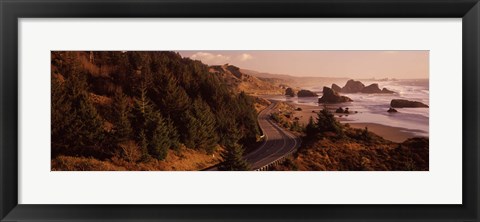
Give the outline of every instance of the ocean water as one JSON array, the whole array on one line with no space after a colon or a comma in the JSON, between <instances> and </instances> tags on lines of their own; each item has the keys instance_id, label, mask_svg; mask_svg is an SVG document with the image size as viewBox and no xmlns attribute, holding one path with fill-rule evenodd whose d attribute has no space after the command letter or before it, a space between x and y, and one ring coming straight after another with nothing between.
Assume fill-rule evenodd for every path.
<instances>
[{"instance_id":1,"label":"ocean water","mask_svg":"<svg viewBox=\"0 0 480 222\"><path fill-rule=\"evenodd\" d=\"M373 83L378 83L380 88L386 88L395 92L394 94L365 94L361 93L349 94L341 94L352 98L353 102L330 105L327 107L334 109L340 107L344 108L348 107L351 112L357 111L359 113L354 113L347 116L342 115L342 122L361 123L375 123L390 126L404 128L404 131L408 131L418 136L428 136L429 132L429 108L395 108L399 111L396 113L388 113L387 111L390 107L390 103L392 99L404 99L418 101L429 105L429 82L427 78L420 80L371 81L362 81L366 86ZM271 99L286 101L290 101L299 104L315 106L324 106L317 103L318 98L314 97L306 98L298 98L296 97L290 98L283 96L271 97ZM314 91L321 97L323 86L319 87L312 87L307 89ZM335 83L343 88L346 83Z\"/></svg>"}]
</instances>

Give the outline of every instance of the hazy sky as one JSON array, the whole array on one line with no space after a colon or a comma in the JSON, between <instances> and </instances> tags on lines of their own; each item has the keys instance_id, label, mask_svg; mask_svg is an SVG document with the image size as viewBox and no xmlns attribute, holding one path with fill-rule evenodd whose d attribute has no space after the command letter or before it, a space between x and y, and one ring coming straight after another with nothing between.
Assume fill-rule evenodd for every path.
<instances>
[{"instance_id":1,"label":"hazy sky","mask_svg":"<svg viewBox=\"0 0 480 222\"><path fill-rule=\"evenodd\" d=\"M219 65L227 63L246 69L275 74L287 74L295 76L347 77L360 79L361 78L429 78L429 51L262 51L248 50L246 51L179 51L182 56L198 60L210 65Z\"/></svg>"}]
</instances>

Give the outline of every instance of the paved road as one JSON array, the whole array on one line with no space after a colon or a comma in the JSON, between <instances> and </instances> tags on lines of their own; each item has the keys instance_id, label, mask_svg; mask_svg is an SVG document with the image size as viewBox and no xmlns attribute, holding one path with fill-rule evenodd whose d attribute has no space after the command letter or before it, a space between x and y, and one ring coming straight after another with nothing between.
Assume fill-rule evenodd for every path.
<instances>
[{"instance_id":1,"label":"paved road","mask_svg":"<svg viewBox=\"0 0 480 222\"><path fill-rule=\"evenodd\" d=\"M259 147L245 156L245 158L250 164L253 170L258 169L278 159L291 152L300 146L300 139L284 129L275 124L270 118L270 114L275 111L275 108L278 102L272 102L272 104L265 109L260 112L258 117L258 121L261 128L265 136L263 144Z\"/></svg>"},{"instance_id":2,"label":"paved road","mask_svg":"<svg viewBox=\"0 0 480 222\"><path fill-rule=\"evenodd\" d=\"M291 152L298 148L300 145L301 140L286 130L280 127L273 122L270 118L270 114L275 111L275 108L278 102L271 102L273 103L260 112L258 118L259 125L264 133L264 142L258 148L247 154L244 157L251 166L252 170L256 170L264 166L269 164ZM215 166L214 166L204 170L211 171L215 171L219 169Z\"/></svg>"}]
</instances>

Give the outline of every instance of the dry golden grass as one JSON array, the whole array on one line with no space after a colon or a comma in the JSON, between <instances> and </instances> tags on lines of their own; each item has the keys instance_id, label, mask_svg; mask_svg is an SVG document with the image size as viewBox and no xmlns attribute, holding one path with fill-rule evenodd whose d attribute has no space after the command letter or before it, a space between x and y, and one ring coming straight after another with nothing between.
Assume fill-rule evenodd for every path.
<instances>
[{"instance_id":1,"label":"dry golden grass","mask_svg":"<svg viewBox=\"0 0 480 222\"><path fill-rule=\"evenodd\" d=\"M151 159L145 162L138 162L140 155L137 145L133 141L128 141L119 145L121 147L122 151L110 159L101 161L93 158L81 157L59 156L51 160L51 171L194 171L201 170L220 163L221 159L220 155L221 149L219 149L212 154L207 154L202 151L198 151L186 148L182 148L181 152L170 150L169 149L167 159L159 161L155 159Z\"/></svg>"},{"instance_id":2,"label":"dry golden grass","mask_svg":"<svg viewBox=\"0 0 480 222\"><path fill-rule=\"evenodd\" d=\"M254 96L255 97L253 97L255 101L254 102L255 108L258 114L261 110L263 110L264 109L271 104L271 102L263 98Z\"/></svg>"},{"instance_id":3,"label":"dry golden grass","mask_svg":"<svg viewBox=\"0 0 480 222\"><path fill-rule=\"evenodd\" d=\"M283 112L290 112L294 111L295 108L294 105L291 104L286 102L278 102L275 108L278 109Z\"/></svg>"},{"instance_id":4,"label":"dry golden grass","mask_svg":"<svg viewBox=\"0 0 480 222\"><path fill-rule=\"evenodd\" d=\"M335 139L331 137L322 138L324 139L306 143L293 159L293 164L297 170L310 171L356 171L371 170L390 171L395 170L399 171L422 170L429 170L428 143L428 138L416 138L410 139L400 144L384 140L368 142L348 138L340 139ZM281 167L277 170L289 170L286 167L282 168Z\"/></svg>"},{"instance_id":5,"label":"dry golden grass","mask_svg":"<svg viewBox=\"0 0 480 222\"><path fill-rule=\"evenodd\" d=\"M191 171L192 170L201 170L206 168L217 164L221 162L221 155L220 157L221 150L220 148L212 154L208 154L202 151L198 151L184 148L180 151L178 155L177 152L170 150L167 157L165 161L158 161L159 166L163 170Z\"/></svg>"},{"instance_id":6,"label":"dry golden grass","mask_svg":"<svg viewBox=\"0 0 480 222\"><path fill-rule=\"evenodd\" d=\"M107 161L101 161L93 158L79 157L63 156L59 156L51 161L51 170L54 171L121 171L126 169L120 166L117 166Z\"/></svg>"},{"instance_id":7,"label":"dry golden grass","mask_svg":"<svg viewBox=\"0 0 480 222\"><path fill-rule=\"evenodd\" d=\"M403 143L398 143L387 140L369 131L368 136L364 136L365 130L346 127L344 130L345 136L340 136L334 133L324 133L322 137L314 138L303 142L301 148L290 158L284 163L276 166L274 170L281 171L289 171L293 170L308 171L425 171L429 170L429 139L421 137L407 139Z\"/></svg>"},{"instance_id":8,"label":"dry golden grass","mask_svg":"<svg viewBox=\"0 0 480 222\"><path fill-rule=\"evenodd\" d=\"M283 94L283 89L276 84L266 81L260 79L254 76L246 74L241 71L231 67L225 65L221 66L210 67L209 72L219 75L224 79L228 86L232 88L237 92L244 92L251 95L279 95Z\"/></svg>"}]
</instances>

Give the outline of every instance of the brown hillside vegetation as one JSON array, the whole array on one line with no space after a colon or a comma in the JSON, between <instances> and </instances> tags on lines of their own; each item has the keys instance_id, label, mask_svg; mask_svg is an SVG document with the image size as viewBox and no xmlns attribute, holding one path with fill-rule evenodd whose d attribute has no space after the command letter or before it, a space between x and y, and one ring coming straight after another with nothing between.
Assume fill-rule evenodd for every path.
<instances>
[{"instance_id":1,"label":"brown hillside vegetation","mask_svg":"<svg viewBox=\"0 0 480 222\"><path fill-rule=\"evenodd\" d=\"M264 109L272 103L268 100L260 97L254 97L254 102L255 108L257 112L257 113Z\"/></svg>"},{"instance_id":2,"label":"brown hillside vegetation","mask_svg":"<svg viewBox=\"0 0 480 222\"><path fill-rule=\"evenodd\" d=\"M211 154L207 154L207 153L190 149L185 149L181 152L169 151L166 159L161 161L155 159L151 159L145 162L138 162L134 161L136 158L131 159L124 156L116 156L106 160L99 160L92 157L83 157L59 156L51 161L52 167L51 165L52 170L73 171L75 170L80 171L155 171L193 171L207 168L221 162L220 154L222 150L218 150ZM140 155L136 154L138 159Z\"/></svg>"},{"instance_id":3,"label":"brown hillside vegetation","mask_svg":"<svg viewBox=\"0 0 480 222\"><path fill-rule=\"evenodd\" d=\"M74 60L79 64L82 69L86 71L91 75L95 77L105 77L109 76L112 72L116 71L113 66L104 64L100 65L99 65L95 63L101 60L97 59L93 56L93 52L91 52L73 51L75 52L71 52L72 55ZM53 53L52 56L52 60L58 61L62 61L63 58L57 54ZM56 71L57 66L52 66L52 71ZM66 63L62 63L58 65L63 65Z\"/></svg>"},{"instance_id":4,"label":"brown hillside vegetation","mask_svg":"<svg viewBox=\"0 0 480 222\"><path fill-rule=\"evenodd\" d=\"M233 88L238 92L243 91L248 94L261 95L279 95L283 93L283 89L279 85L282 83L279 81L275 81L274 79L262 78L258 78L254 76L245 73L237 67L232 65L225 64L221 66L210 66L209 72L221 75L225 80L229 87Z\"/></svg>"},{"instance_id":5,"label":"brown hillside vegetation","mask_svg":"<svg viewBox=\"0 0 480 222\"><path fill-rule=\"evenodd\" d=\"M315 121L311 121L305 128L306 135L301 146L294 156L272 170L328 171L429 171L429 139L421 137L411 138L401 143L396 143L385 139L365 129L357 129L342 125L331 115L324 110L318 114L319 118Z\"/></svg>"},{"instance_id":6,"label":"brown hillside vegetation","mask_svg":"<svg viewBox=\"0 0 480 222\"><path fill-rule=\"evenodd\" d=\"M399 144L387 141L378 141L374 143L366 143L362 141L345 139L337 140L333 135L316 141L308 142L288 161L273 170L325 171L424 171L429 169L428 152L428 138L411 138L404 142Z\"/></svg>"},{"instance_id":7,"label":"brown hillside vegetation","mask_svg":"<svg viewBox=\"0 0 480 222\"><path fill-rule=\"evenodd\" d=\"M336 141L331 138L323 138L321 140L306 144L304 148L298 152L294 162L298 170L358 171L366 170L389 171L428 170L428 139L424 138L412 138L403 143L399 144L386 142L378 142L375 144L368 144L358 141Z\"/></svg>"},{"instance_id":8,"label":"brown hillside vegetation","mask_svg":"<svg viewBox=\"0 0 480 222\"><path fill-rule=\"evenodd\" d=\"M271 118L279 125L285 128L290 130L293 134L297 135L302 132L303 132L303 125L299 122L299 118L294 116L295 110L299 108L294 108L296 107L291 104L286 102L277 102L274 107L273 107L275 111L271 114Z\"/></svg>"}]
</instances>

